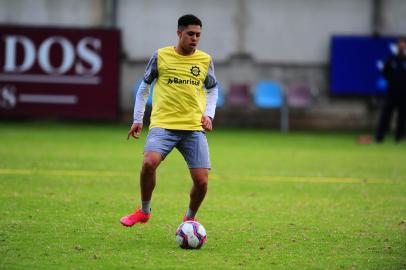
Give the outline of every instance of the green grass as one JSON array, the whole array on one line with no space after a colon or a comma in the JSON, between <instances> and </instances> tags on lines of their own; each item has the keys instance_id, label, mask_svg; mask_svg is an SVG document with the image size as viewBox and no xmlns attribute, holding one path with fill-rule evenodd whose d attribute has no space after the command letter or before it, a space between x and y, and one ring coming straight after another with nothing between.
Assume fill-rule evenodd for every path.
<instances>
[{"instance_id":1,"label":"green grass","mask_svg":"<svg viewBox=\"0 0 406 270\"><path fill-rule=\"evenodd\" d=\"M174 235L188 204L188 194L191 184L186 166L180 154L175 151L164 161L158 171L158 180L153 199L153 216L148 224L125 229L118 222L119 218L132 210L139 200L138 174L141 163L145 131L140 141L126 141L127 125L80 124L37 122L0 122L0 269L193 269L297 269L406 269L406 144L396 145L389 141L382 145L357 145L355 141L356 133L316 133L296 132L281 134L275 131L235 130L218 130L208 135L213 167L209 184L209 192L197 216L208 232L208 241L201 251L188 251L177 248Z\"/></svg>"}]
</instances>

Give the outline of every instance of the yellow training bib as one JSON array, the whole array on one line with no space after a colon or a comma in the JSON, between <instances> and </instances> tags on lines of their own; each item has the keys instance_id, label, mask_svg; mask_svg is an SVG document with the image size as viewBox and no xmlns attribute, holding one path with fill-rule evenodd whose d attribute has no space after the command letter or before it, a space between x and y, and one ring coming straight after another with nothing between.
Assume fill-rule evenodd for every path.
<instances>
[{"instance_id":1,"label":"yellow training bib","mask_svg":"<svg viewBox=\"0 0 406 270\"><path fill-rule=\"evenodd\" d=\"M209 55L197 49L195 53L189 56L184 56L177 53L174 47L166 47L158 50L157 57L158 78L155 83L153 94L151 121L150 128L157 127L168 129L181 130L203 130L201 123L201 119L204 113L206 106L206 92L204 88L204 81L208 73L209 66L211 59Z\"/></svg>"}]
</instances>

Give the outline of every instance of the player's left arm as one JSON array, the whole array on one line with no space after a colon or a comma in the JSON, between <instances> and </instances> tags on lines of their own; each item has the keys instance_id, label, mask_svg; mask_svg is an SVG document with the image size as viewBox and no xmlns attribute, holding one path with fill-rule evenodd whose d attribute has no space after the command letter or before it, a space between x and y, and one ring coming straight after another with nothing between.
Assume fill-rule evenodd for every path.
<instances>
[{"instance_id":1,"label":"player's left arm","mask_svg":"<svg viewBox=\"0 0 406 270\"><path fill-rule=\"evenodd\" d=\"M206 90L206 109L204 114L202 117L202 126L205 130L210 131L212 130L212 122L214 118L217 101L218 97L218 93L217 80L215 76L214 69L214 65L212 61L211 60L209 67L208 73L205 79L204 83Z\"/></svg>"}]
</instances>

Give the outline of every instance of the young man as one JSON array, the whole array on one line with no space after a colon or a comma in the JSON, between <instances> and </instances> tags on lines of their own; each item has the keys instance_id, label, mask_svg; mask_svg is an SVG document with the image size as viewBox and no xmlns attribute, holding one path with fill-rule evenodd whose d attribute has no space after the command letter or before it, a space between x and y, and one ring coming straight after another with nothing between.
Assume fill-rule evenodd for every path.
<instances>
[{"instance_id":1,"label":"young man","mask_svg":"<svg viewBox=\"0 0 406 270\"><path fill-rule=\"evenodd\" d=\"M151 199L156 180L156 169L169 153L175 148L179 150L188 164L193 184L190 194L190 203L183 220L193 220L207 192L208 174L210 167L209 151L205 131L211 131L213 118L214 118L218 92L213 63L209 55L196 49L200 39L202 23L195 15L185 15L179 18L177 34L179 38L177 46L166 47L158 50L153 54L147 66L143 81L138 89L134 111L134 121L128 133L128 138L131 136L137 139L142 129L143 117L151 83L156 80L154 88L150 128L144 148L144 158L140 176L141 200L142 209L137 209L134 213L123 217L120 221L124 226L132 226L137 223L144 223L149 220L151 213Z\"/></svg>"}]
</instances>

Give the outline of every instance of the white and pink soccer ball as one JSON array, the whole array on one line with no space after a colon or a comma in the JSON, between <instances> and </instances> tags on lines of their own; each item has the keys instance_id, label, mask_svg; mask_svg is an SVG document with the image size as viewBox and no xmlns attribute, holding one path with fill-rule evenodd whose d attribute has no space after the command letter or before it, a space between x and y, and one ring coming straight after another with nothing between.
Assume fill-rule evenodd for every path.
<instances>
[{"instance_id":1,"label":"white and pink soccer ball","mask_svg":"<svg viewBox=\"0 0 406 270\"><path fill-rule=\"evenodd\" d=\"M176 241L181 248L186 249L200 249L204 244L207 238L207 235L205 229L199 222L195 221L185 221L177 228L176 233Z\"/></svg>"}]
</instances>

